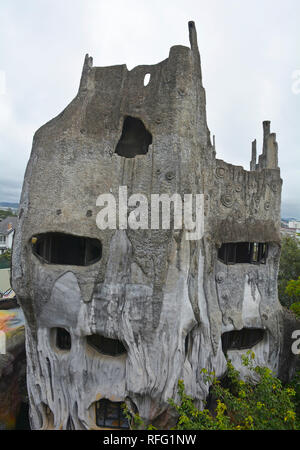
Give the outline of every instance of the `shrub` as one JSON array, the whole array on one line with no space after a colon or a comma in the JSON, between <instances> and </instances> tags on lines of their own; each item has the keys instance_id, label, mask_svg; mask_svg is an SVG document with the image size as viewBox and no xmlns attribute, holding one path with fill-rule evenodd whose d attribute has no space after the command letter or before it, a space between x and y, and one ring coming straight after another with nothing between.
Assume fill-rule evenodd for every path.
<instances>
[{"instance_id":1,"label":"shrub","mask_svg":"<svg viewBox=\"0 0 300 450\"><path fill-rule=\"evenodd\" d=\"M238 372L229 360L227 373L228 387L224 387L214 374L208 374L203 370L207 382L212 384L212 391L216 398L217 402L216 410L212 412L207 409L199 410L194 406L193 399L185 394L183 381L179 381L178 388L180 400L179 405L170 399L170 403L177 411L179 418L176 430L190 430L194 429L205 430L285 430L300 429L298 420L296 416L296 407L293 400L296 394L295 388L291 386L283 387L281 381L272 374L271 370L265 367L255 366L254 361L255 356L253 352L248 352L241 363L258 376L259 381L255 383L241 380Z\"/></svg>"},{"instance_id":2,"label":"shrub","mask_svg":"<svg viewBox=\"0 0 300 450\"><path fill-rule=\"evenodd\" d=\"M299 317L300 317L300 302L296 302L294 303L290 306L290 310Z\"/></svg>"}]
</instances>

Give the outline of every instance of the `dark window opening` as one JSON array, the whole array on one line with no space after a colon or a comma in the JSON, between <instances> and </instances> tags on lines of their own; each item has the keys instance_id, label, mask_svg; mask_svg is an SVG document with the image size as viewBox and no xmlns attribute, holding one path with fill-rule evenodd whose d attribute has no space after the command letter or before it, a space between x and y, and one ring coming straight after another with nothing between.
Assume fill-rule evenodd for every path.
<instances>
[{"instance_id":1,"label":"dark window opening","mask_svg":"<svg viewBox=\"0 0 300 450\"><path fill-rule=\"evenodd\" d=\"M189 356L188 355L191 351L193 344L193 329L191 329L187 334L185 338L184 347L185 352L185 356Z\"/></svg>"},{"instance_id":2,"label":"dark window opening","mask_svg":"<svg viewBox=\"0 0 300 450\"><path fill-rule=\"evenodd\" d=\"M32 238L33 252L47 263L52 264L71 265L84 266L92 264L100 260L102 255L102 248L101 243L98 239L82 237L61 233L46 233Z\"/></svg>"},{"instance_id":3,"label":"dark window opening","mask_svg":"<svg viewBox=\"0 0 300 450\"><path fill-rule=\"evenodd\" d=\"M102 399L95 403L96 415L96 422L97 426L102 427L122 429L129 429L129 425L128 420L125 416L122 408L123 402L112 402L106 399Z\"/></svg>"},{"instance_id":4,"label":"dark window opening","mask_svg":"<svg viewBox=\"0 0 300 450\"><path fill-rule=\"evenodd\" d=\"M94 335L87 336L87 343L99 352L105 355L114 356L118 356L127 352L122 342L116 339L113 339L102 336L98 334L94 334Z\"/></svg>"},{"instance_id":5,"label":"dark window opening","mask_svg":"<svg viewBox=\"0 0 300 450\"><path fill-rule=\"evenodd\" d=\"M69 415L66 428L68 430L75 430L75 426L71 416Z\"/></svg>"},{"instance_id":6,"label":"dark window opening","mask_svg":"<svg viewBox=\"0 0 300 450\"><path fill-rule=\"evenodd\" d=\"M238 242L240 243L228 243L222 244L218 251L218 259L228 265L233 264L240 263L261 264L265 264L266 262L268 250L268 244L263 243Z\"/></svg>"},{"instance_id":7,"label":"dark window opening","mask_svg":"<svg viewBox=\"0 0 300 450\"><path fill-rule=\"evenodd\" d=\"M129 117L125 118L121 137L117 145L116 149L116 153L120 156L128 158L132 158L138 155L142 155L147 154L149 145L152 144L152 135L146 129L142 121L139 119L127 116Z\"/></svg>"},{"instance_id":8,"label":"dark window opening","mask_svg":"<svg viewBox=\"0 0 300 450\"><path fill-rule=\"evenodd\" d=\"M185 340L185 355L187 355L189 347L189 334L187 334Z\"/></svg>"},{"instance_id":9,"label":"dark window opening","mask_svg":"<svg viewBox=\"0 0 300 450\"><path fill-rule=\"evenodd\" d=\"M58 349L63 350L70 350L71 348L71 336L69 332L66 329L62 328L56 328L56 336L55 343Z\"/></svg>"},{"instance_id":10,"label":"dark window opening","mask_svg":"<svg viewBox=\"0 0 300 450\"><path fill-rule=\"evenodd\" d=\"M237 350L250 349L259 342L263 340L265 332L265 330L257 328L244 328L241 330L235 330L228 332L222 333L222 347L224 354L229 350Z\"/></svg>"}]
</instances>

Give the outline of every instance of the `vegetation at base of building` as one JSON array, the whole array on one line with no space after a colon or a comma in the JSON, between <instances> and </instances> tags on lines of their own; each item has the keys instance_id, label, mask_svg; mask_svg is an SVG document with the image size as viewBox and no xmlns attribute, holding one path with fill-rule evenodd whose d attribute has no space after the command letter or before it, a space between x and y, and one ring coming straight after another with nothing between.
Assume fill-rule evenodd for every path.
<instances>
[{"instance_id":1,"label":"vegetation at base of building","mask_svg":"<svg viewBox=\"0 0 300 450\"><path fill-rule=\"evenodd\" d=\"M300 419L300 371L297 371L293 379L290 383L289 385L295 392L294 402L296 410L296 415L298 422L299 423ZM299 425L298 424L298 429L299 427Z\"/></svg>"},{"instance_id":2,"label":"vegetation at base of building","mask_svg":"<svg viewBox=\"0 0 300 450\"><path fill-rule=\"evenodd\" d=\"M290 280L288 283L285 291L290 297L300 301L300 275L297 280Z\"/></svg>"},{"instance_id":3,"label":"vegetation at base of building","mask_svg":"<svg viewBox=\"0 0 300 450\"><path fill-rule=\"evenodd\" d=\"M290 308L291 305L297 301L297 299L293 293L293 288L287 289L289 285L290 281L297 280L300 276L300 242L295 238L288 236L282 237L281 249L281 253L278 277L278 294L279 300L283 306Z\"/></svg>"},{"instance_id":4,"label":"vegetation at base of building","mask_svg":"<svg viewBox=\"0 0 300 450\"><path fill-rule=\"evenodd\" d=\"M180 401L177 405L173 400L169 401L176 409L179 415L179 420L176 429L183 430L191 429L214 430L291 430L300 429L300 419L297 415L297 398L299 402L299 383L284 387L279 379L272 375L271 370L265 367L255 366L254 352L248 352L247 356L243 356L243 363L258 379L257 383L242 380L230 361L228 361L227 378L227 387L223 386L213 373L209 374L204 370L202 371L208 382L212 383L211 390L217 402L216 410L212 412L207 409L199 410L195 407L193 401L184 391L184 385L182 381L179 382L179 391Z\"/></svg>"},{"instance_id":5,"label":"vegetation at base of building","mask_svg":"<svg viewBox=\"0 0 300 450\"><path fill-rule=\"evenodd\" d=\"M296 316L300 318L300 302L296 302L291 305L290 309Z\"/></svg>"},{"instance_id":6,"label":"vegetation at base of building","mask_svg":"<svg viewBox=\"0 0 300 450\"><path fill-rule=\"evenodd\" d=\"M0 269L9 268L10 268L11 264L11 250L7 250L6 252L0 255Z\"/></svg>"},{"instance_id":7,"label":"vegetation at base of building","mask_svg":"<svg viewBox=\"0 0 300 450\"><path fill-rule=\"evenodd\" d=\"M192 398L185 393L184 383L181 379L178 384L179 401L169 400L170 405L175 408L179 417L175 430L300 430L300 371L289 385L283 386L280 380L273 375L270 369L255 365L255 354L250 351L242 357L243 364L253 375L257 382L242 380L238 372L228 359L227 364L226 386L216 378L214 373L208 373L204 368L202 371L205 381L211 385L211 392L216 401L216 408L212 410L206 409L200 410L195 406ZM142 419L136 414L131 419L132 429L139 429L144 428ZM127 418L131 417L126 408ZM156 429L152 425L147 429Z\"/></svg>"},{"instance_id":8,"label":"vegetation at base of building","mask_svg":"<svg viewBox=\"0 0 300 450\"><path fill-rule=\"evenodd\" d=\"M0 219L2 219L2 220L6 218L7 217L11 217L11 216L15 217L17 216L11 209L5 210L0 209Z\"/></svg>"}]
</instances>

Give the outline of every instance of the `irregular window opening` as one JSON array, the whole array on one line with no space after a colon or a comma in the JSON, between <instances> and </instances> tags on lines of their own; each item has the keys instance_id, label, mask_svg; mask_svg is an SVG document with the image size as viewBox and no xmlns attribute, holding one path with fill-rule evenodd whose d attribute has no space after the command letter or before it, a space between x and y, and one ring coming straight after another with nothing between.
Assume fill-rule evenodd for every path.
<instances>
[{"instance_id":1,"label":"irregular window opening","mask_svg":"<svg viewBox=\"0 0 300 450\"><path fill-rule=\"evenodd\" d=\"M185 340L185 355L189 354L188 353L189 343L189 334L187 334Z\"/></svg>"},{"instance_id":2,"label":"irregular window opening","mask_svg":"<svg viewBox=\"0 0 300 450\"><path fill-rule=\"evenodd\" d=\"M56 328L55 330L56 334L55 341L56 347L61 350L68 350L68 352L71 348L71 336L69 332L66 329L62 328Z\"/></svg>"},{"instance_id":3,"label":"irregular window opening","mask_svg":"<svg viewBox=\"0 0 300 450\"><path fill-rule=\"evenodd\" d=\"M77 236L61 233L54 233L46 233L32 238L32 245L33 253L43 259L45 263L52 264L84 266L93 264L101 259L102 253L102 247L101 242L97 239Z\"/></svg>"},{"instance_id":4,"label":"irregular window opening","mask_svg":"<svg viewBox=\"0 0 300 450\"><path fill-rule=\"evenodd\" d=\"M118 340L105 337L98 334L94 334L94 335L87 336L87 340L88 344L102 354L112 356L118 356L122 354L127 353L126 349L121 341Z\"/></svg>"},{"instance_id":5,"label":"irregular window opening","mask_svg":"<svg viewBox=\"0 0 300 450\"><path fill-rule=\"evenodd\" d=\"M227 353L228 350L237 350L250 349L259 342L263 340L265 334L265 330L257 328L244 328L241 330L235 330L228 332L222 333L222 348L224 353Z\"/></svg>"},{"instance_id":6,"label":"irregular window opening","mask_svg":"<svg viewBox=\"0 0 300 450\"><path fill-rule=\"evenodd\" d=\"M116 153L120 156L128 158L132 158L138 155L143 155L147 153L149 145L152 144L152 135L146 129L142 121L139 119L127 116L124 121L122 133L121 137L117 145L116 149Z\"/></svg>"},{"instance_id":7,"label":"irregular window opening","mask_svg":"<svg viewBox=\"0 0 300 450\"><path fill-rule=\"evenodd\" d=\"M101 399L95 403L96 417L96 423L98 427L102 427L122 429L129 429L129 425L128 420L125 416L122 408L123 402L112 402L106 399Z\"/></svg>"},{"instance_id":8,"label":"irregular window opening","mask_svg":"<svg viewBox=\"0 0 300 450\"><path fill-rule=\"evenodd\" d=\"M228 265L233 264L240 263L261 264L265 264L266 262L268 250L268 243L260 243L240 242L238 243L228 243L222 244L218 251L218 259Z\"/></svg>"},{"instance_id":9,"label":"irregular window opening","mask_svg":"<svg viewBox=\"0 0 300 450\"><path fill-rule=\"evenodd\" d=\"M192 336L193 329L187 333L187 334L185 338L184 346L185 354L186 358L188 355L190 351L191 353L191 349L193 344L193 334Z\"/></svg>"},{"instance_id":10,"label":"irregular window opening","mask_svg":"<svg viewBox=\"0 0 300 450\"><path fill-rule=\"evenodd\" d=\"M151 75L152 74L148 73L146 75L145 73L144 82L144 86L147 86L148 85L150 81Z\"/></svg>"}]
</instances>

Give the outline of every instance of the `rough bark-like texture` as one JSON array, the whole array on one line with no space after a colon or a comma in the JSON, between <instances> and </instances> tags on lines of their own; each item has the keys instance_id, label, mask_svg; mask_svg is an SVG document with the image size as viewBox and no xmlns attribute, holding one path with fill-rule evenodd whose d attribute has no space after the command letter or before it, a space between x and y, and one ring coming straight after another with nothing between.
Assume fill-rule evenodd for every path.
<instances>
[{"instance_id":1,"label":"rough bark-like texture","mask_svg":"<svg viewBox=\"0 0 300 450\"><path fill-rule=\"evenodd\" d=\"M204 382L200 371L203 367L221 377L227 369L221 339L223 332L245 328L261 328L265 330L264 339L253 347L259 364L270 366L277 374L281 347L281 308L277 296L277 274L280 252L280 205L281 179L276 157L277 147L274 135L269 135L269 128L265 125L263 156L256 165L256 151L252 152L251 171L216 160L206 121L205 93L202 83L200 61L194 24L189 23L191 48L180 46L171 47L169 58L153 66L139 66L128 72L126 66L93 67L91 58L86 56L78 95L63 112L36 132L23 186L19 225L15 236L13 252L13 286L26 315L26 339L28 362L28 382L32 427L37 429L96 428L94 403L101 398L127 402L130 409L137 411L146 422L162 427L172 426L175 420L167 402L170 397L176 398L178 378L183 378L188 392L202 407L210 388ZM186 239L186 230L101 230L96 226L97 196L106 193L118 194L119 186L127 186L129 195L140 192L150 199L150 194L202 194L201 239L192 241ZM32 252L32 237L49 232L58 232L99 239L102 243L102 259L92 265L83 267L47 264ZM227 242L269 242L269 254L265 265L242 264L226 265L217 260L218 247ZM115 153L126 116L139 118L153 137L147 153L128 158ZM128 352L118 356L105 356L88 344L87 336L97 334L122 341ZM71 336L71 350L59 350L54 343L53 328L66 328ZM230 350L230 356L237 367L241 369L240 350ZM143 80L146 73L151 75L149 84L144 87Z\"/></svg>"}]
</instances>

